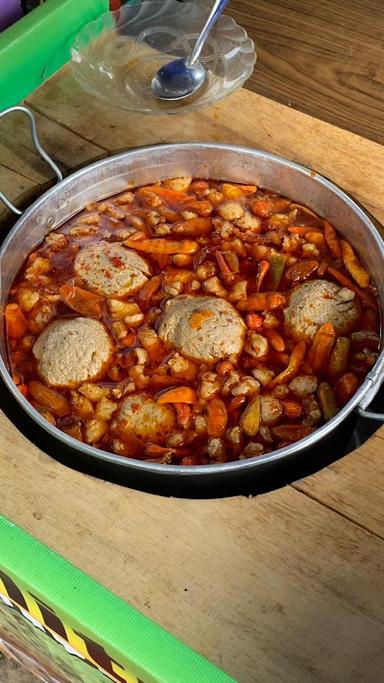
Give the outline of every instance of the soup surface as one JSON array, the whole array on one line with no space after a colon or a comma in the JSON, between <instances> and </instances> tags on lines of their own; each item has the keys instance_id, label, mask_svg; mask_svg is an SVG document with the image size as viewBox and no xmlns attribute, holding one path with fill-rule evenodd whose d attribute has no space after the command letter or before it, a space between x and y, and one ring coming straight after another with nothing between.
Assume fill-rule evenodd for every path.
<instances>
[{"instance_id":1,"label":"soup surface","mask_svg":"<svg viewBox=\"0 0 384 683\"><path fill-rule=\"evenodd\" d=\"M161 463L188 465L218 463L258 456L303 438L332 417L350 400L377 359L379 344L378 303L374 285L351 245L338 234L330 222L291 200L261 188L211 180L177 178L134 189L92 205L46 237L43 243L29 256L12 287L5 313L10 367L15 384L44 418L72 437L116 454Z\"/></svg>"}]
</instances>

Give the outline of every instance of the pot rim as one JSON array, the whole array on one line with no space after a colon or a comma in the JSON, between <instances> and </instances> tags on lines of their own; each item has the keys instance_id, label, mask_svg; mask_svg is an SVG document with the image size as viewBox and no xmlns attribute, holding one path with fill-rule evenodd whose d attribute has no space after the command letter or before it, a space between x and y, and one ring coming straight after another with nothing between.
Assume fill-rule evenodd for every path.
<instances>
[{"instance_id":1,"label":"pot rim","mask_svg":"<svg viewBox=\"0 0 384 683\"><path fill-rule=\"evenodd\" d=\"M318 442L336 429L359 404L366 408L368 395L372 401L384 378L384 350L382 350L377 361L352 399L328 422L306 437L290 445L266 454L246 459L217 464L188 466L159 464L117 455L84 443L74 439L46 421L18 390L12 379L2 356L0 356L0 375L8 389L27 414L45 431L68 447L104 462L139 471L170 477L177 475L189 478L243 471L285 459L292 455L301 453ZM384 243L376 227L366 212L342 189L320 174L302 165L282 157L256 148L219 143L193 143L170 143L140 147L103 158L72 173L41 195L22 215L16 222L5 239L0 250L0 262L14 234L18 229L21 221L28 218L29 214L59 189L64 189L66 185L85 175L91 170L107 166L115 160L131 158L145 150L149 153L160 148L165 152L175 150L190 152L202 149L228 150L278 162L282 166L293 168L300 173L314 177L319 183L335 193L358 215L374 235L379 251L384 261ZM57 229L60 223L51 228Z\"/></svg>"}]
</instances>

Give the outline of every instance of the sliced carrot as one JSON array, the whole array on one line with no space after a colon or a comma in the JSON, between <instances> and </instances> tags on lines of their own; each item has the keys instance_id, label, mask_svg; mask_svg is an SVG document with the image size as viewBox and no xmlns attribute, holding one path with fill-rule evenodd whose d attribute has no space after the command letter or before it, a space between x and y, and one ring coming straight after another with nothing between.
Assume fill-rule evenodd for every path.
<instances>
[{"instance_id":1,"label":"sliced carrot","mask_svg":"<svg viewBox=\"0 0 384 683\"><path fill-rule=\"evenodd\" d=\"M265 336L268 340L273 349L279 352L285 352L285 344L284 340L280 334L274 329L269 329L264 332Z\"/></svg>"},{"instance_id":2,"label":"sliced carrot","mask_svg":"<svg viewBox=\"0 0 384 683\"><path fill-rule=\"evenodd\" d=\"M227 408L228 414L232 414L241 408L241 407L246 401L247 400L245 396L241 395L232 398Z\"/></svg>"},{"instance_id":3,"label":"sliced carrot","mask_svg":"<svg viewBox=\"0 0 384 683\"><path fill-rule=\"evenodd\" d=\"M196 277L194 272L190 270L178 268L168 268L164 276L164 280L167 284L169 283L180 282L184 284L189 282Z\"/></svg>"},{"instance_id":4,"label":"sliced carrot","mask_svg":"<svg viewBox=\"0 0 384 683\"><path fill-rule=\"evenodd\" d=\"M212 398L207 405L207 432L209 437L216 438L220 438L224 434L228 420L228 416L226 407L223 401L218 398Z\"/></svg>"},{"instance_id":5,"label":"sliced carrot","mask_svg":"<svg viewBox=\"0 0 384 683\"><path fill-rule=\"evenodd\" d=\"M363 267L360 261L352 247L346 240L340 240L343 261L346 268L360 287L366 289L370 283L370 275Z\"/></svg>"},{"instance_id":6,"label":"sliced carrot","mask_svg":"<svg viewBox=\"0 0 384 683\"><path fill-rule=\"evenodd\" d=\"M321 279L325 274L327 270L328 266L328 265L327 261L323 260L322 260L319 265L317 270L317 274Z\"/></svg>"},{"instance_id":7,"label":"sliced carrot","mask_svg":"<svg viewBox=\"0 0 384 683\"><path fill-rule=\"evenodd\" d=\"M360 299L364 305L375 310L377 309L377 305L376 301L373 296L371 296L369 292L363 290L352 282L350 279L335 268L331 266L328 266L327 271L333 278L343 286L348 288L355 292L355 293Z\"/></svg>"},{"instance_id":8,"label":"sliced carrot","mask_svg":"<svg viewBox=\"0 0 384 683\"><path fill-rule=\"evenodd\" d=\"M290 285L294 285L299 282L304 281L317 271L319 264L318 260L304 260L304 261L296 263L288 268L285 273L285 276Z\"/></svg>"},{"instance_id":9,"label":"sliced carrot","mask_svg":"<svg viewBox=\"0 0 384 683\"><path fill-rule=\"evenodd\" d=\"M343 406L350 400L360 386L360 383L357 377L352 373L346 373L341 377L336 384L335 389L339 405Z\"/></svg>"},{"instance_id":10,"label":"sliced carrot","mask_svg":"<svg viewBox=\"0 0 384 683\"><path fill-rule=\"evenodd\" d=\"M189 425L191 417L191 409L189 405L185 403L175 403L174 406L176 411L177 419L178 424L185 429Z\"/></svg>"},{"instance_id":11,"label":"sliced carrot","mask_svg":"<svg viewBox=\"0 0 384 683\"><path fill-rule=\"evenodd\" d=\"M279 213L286 210L290 206L291 202L290 200L279 197L266 197L262 198L255 199L251 206L252 212L256 215L262 218L267 218L275 213Z\"/></svg>"},{"instance_id":12,"label":"sliced carrot","mask_svg":"<svg viewBox=\"0 0 384 683\"><path fill-rule=\"evenodd\" d=\"M65 284L60 287L59 292L63 300L70 308L83 315L99 318L103 312L103 298L84 289L71 285Z\"/></svg>"},{"instance_id":13,"label":"sliced carrot","mask_svg":"<svg viewBox=\"0 0 384 683\"><path fill-rule=\"evenodd\" d=\"M330 356L328 367L328 374L332 379L344 373L347 367L350 344L350 339L346 337L337 337Z\"/></svg>"},{"instance_id":14,"label":"sliced carrot","mask_svg":"<svg viewBox=\"0 0 384 683\"><path fill-rule=\"evenodd\" d=\"M288 366L278 375L270 382L269 387L273 387L281 384L285 384L296 376L304 359L306 352L306 346L305 342L301 341L294 348L289 359Z\"/></svg>"},{"instance_id":15,"label":"sliced carrot","mask_svg":"<svg viewBox=\"0 0 384 683\"><path fill-rule=\"evenodd\" d=\"M60 417L67 415L71 409L68 400L62 395L53 389L46 386L38 381L34 380L29 383L28 388L30 395L44 408L49 409L51 413Z\"/></svg>"},{"instance_id":16,"label":"sliced carrot","mask_svg":"<svg viewBox=\"0 0 384 683\"><path fill-rule=\"evenodd\" d=\"M240 426L247 435L251 437L255 436L258 432L260 427L260 417L261 411L260 402L260 398L261 397L257 396L252 399L245 409L240 419Z\"/></svg>"},{"instance_id":17,"label":"sliced carrot","mask_svg":"<svg viewBox=\"0 0 384 683\"><path fill-rule=\"evenodd\" d=\"M258 272L256 282L256 291L259 292L262 286L264 280L270 268L270 264L268 260L263 260L259 262L258 267Z\"/></svg>"},{"instance_id":18,"label":"sliced carrot","mask_svg":"<svg viewBox=\"0 0 384 683\"><path fill-rule=\"evenodd\" d=\"M324 235L319 231L311 230L313 231L308 232L305 237L306 241L316 246L322 256L328 255L328 250L326 241Z\"/></svg>"},{"instance_id":19,"label":"sliced carrot","mask_svg":"<svg viewBox=\"0 0 384 683\"><path fill-rule=\"evenodd\" d=\"M336 334L333 324L328 322L322 325L318 330L313 340L308 356L308 360L311 365L314 372L325 372L327 368L331 352L335 342Z\"/></svg>"},{"instance_id":20,"label":"sliced carrot","mask_svg":"<svg viewBox=\"0 0 384 683\"><path fill-rule=\"evenodd\" d=\"M285 425L280 425L272 428L273 437L283 440L287 442L294 442L304 438L310 434L314 431L314 427L306 427L298 425L287 424Z\"/></svg>"},{"instance_id":21,"label":"sliced carrot","mask_svg":"<svg viewBox=\"0 0 384 683\"><path fill-rule=\"evenodd\" d=\"M123 346L127 348L133 347L136 341L136 336L134 333L130 333L120 340L119 339L119 343Z\"/></svg>"},{"instance_id":22,"label":"sliced carrot","mask_svg":"<svg viewBox=\"0 0 384 683\"><path fill-rule=\"evenodd\" d=\"M172 234L181 237L190 237L192 238L201 236L210 232L212 228L212 220L207 217L193 217L172 225L171 230Z\"/></svg>"},{"instance_id":23,"label":"sliced carrot","mask_svg":"<svg viewBox=\"0 0 384 683\"><path fill-rule=\"evenodd\" d=\"M137 297L140 308L144 309L144 310L152 305L152 298L156 293L161 286L162 282L160 275L157 275L152 278L146 282L140 290Z\"/></svg>"},{"instance_id":24,"label":"sliced carrot","mask_svg":"<svg viewBox=\"0 0 384 683\"><path fill-rule=\"evenodd\" d=\"M312 226L292 226L287 229L289 233L301 236L306 236L308 233L312 233L317 232L321 235L320 229L315 228Z\"/></svg>"},{"instance_id":25,"label":"sliced carrot","mask_svg":"<svg viewBox=\"0 0 384 683\"><path fill-rule=\"evenodd\" d=\"M243 301L240 301L238 305L239 310L252 311L262 311L280 308L285 305L286 301L285 295L279 292L271 292L257 293L247 298Z\"/></svg>"},{"instance_id":26,"label":"sliced carrot","mask_svg":"<svg viewBox=\"0 0 384 683\"><path fill-rule=\"evenodd\" d=\"M199 249L199 245L197 242L189 240L175 241L162 238L156 238L152 239L145 239L138 241L128 239L124 241L124 245L136 250L137 251L141 251L145 253L164 255L179 254L190 254L194 253Z\"/></svg>"},{"instance_id":27,"label":"sliced carrot","mask_svg":"<svg viewBox=\"0 0 384 683\"><path fill-rule=\"evenodd\" d=\"M291 400L282 400L281 403L283 410L284 415L288 418L293 419L298 419L301 415L303 410L302 405L298 402Z\"/></svg>"},{"instance_id":28,"label":"sliced carrot","mask_svg":"<svg viewBox=\"0 0 384 683\"><path fill-rule=\"evenodd\" d=\"M185 386L181 386L164 391L158 398L157 401L159 404L176 403L180 403L193 404L197 402L197 396L195 391L191 387Z\"/></svg>"},{"instance_id":29,"label":"sliced carrot","mask_svg":"<svg viewBox=\"0 0 384 683\"><path fill-rule=\"evenodd\" d=\"M232 199L234 200L242 198L245 194L245 196L253 194L256 192L257 188L255 185L238 185L227 183L223 183L221 189L226 199Z\"/></svg>"},{"instance_id":30,"label":"sliced carrot","mask_svg":"<svg viewBox=\"0 0 384 683\"><path fill-rule=\"evenodd\" d=\"M225 375L233 371L234 367L232 363L229 361L222 361L216 366L216 370L219 375Z\"/></svg>"},{"instance_id":31,"label":"sliced carrot","mask_svg":"<svg viewBox=\"0 0 384 683\"><path fill-rule=\"evenodd\" d=\"M184 203L189 201L194 198L187 193L175 190L158 185L140 187L137 191L138 197L144 197L144 199L146 195L154 194L160 197L166 201L172 203Z\"/></svg>"},{"instance_id":32,"label":"sliced carrot","mask_svg":"<svg viewBox=\"0 0 384 683\"><path fill-rule=\"evenodd\" d=\"M246 316L245 320L247 325L249 329L256 331L261 329L263 325L263 317L255 313L248 313Z\"/></svg>"},{"instance_id":33,"label":"sliced carrot","mask_svg":"<svg viewBox=\"0 0 384 683\"><path fill-rule=\"evenodd\" d=\"M341 259L342 256L341 249L335 228L333 226L329 221L323 219L324 234L327 245L332 256L336 259Z\"/></svg>"},{"instance_id":34,"label":"sliced carrot","mask_svg":"<svg viewBox=\"0 0 384 683\"><path fill-rule=\"evenodd\" d=\"M27 320L18 304L14 303L6 304L5 311L5 316L6 328L8 336L15 339L23 337L26 333L28 329L28 325Z\"/></svg>"},{"instance_id":35,"label":"sliced carrot","mask_svg":"<svg viewBox=\"0 0 384 683\"><path fill-rule=\"evenodd\" d=\"M193 199L190 201L185 203L183 207L184 209L193 211L199 214L199 216L206 218L211 214L213 210L213 206L211 202L207 199Z\"/></svg>"}]
</instances>

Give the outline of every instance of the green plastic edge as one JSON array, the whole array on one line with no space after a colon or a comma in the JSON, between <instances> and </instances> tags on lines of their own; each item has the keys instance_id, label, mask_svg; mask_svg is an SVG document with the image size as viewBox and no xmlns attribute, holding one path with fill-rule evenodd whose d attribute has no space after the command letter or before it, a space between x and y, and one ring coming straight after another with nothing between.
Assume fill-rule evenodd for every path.
<instances>
[{"instance_id":1,"label":"green plastic edge","mask_svg":"<svg viewBox=\"0 0 384 683\"><path fill-rule=\"evenodd\" d=\"M52 607L63 621L83 632L104 647L107 652L146 683L237 683L234 679L178 640L169 633L73 565L5 518L0 515L0 568L22 588L28 591Z\"/></svg>"},{"instance_id":2,"label":"green plastic edge","mask_svg":"<svg viewBox=\"0 0 384 683\"><path fill-rule=\"evenodd\" d=\"M1 75L0 98L0 110L16 104L26 97L70 59L70 48L76 35L84 25L109 9L109 0L48 0L9 28L0 33L0 71Z\"/></svg>"}]
</instances>

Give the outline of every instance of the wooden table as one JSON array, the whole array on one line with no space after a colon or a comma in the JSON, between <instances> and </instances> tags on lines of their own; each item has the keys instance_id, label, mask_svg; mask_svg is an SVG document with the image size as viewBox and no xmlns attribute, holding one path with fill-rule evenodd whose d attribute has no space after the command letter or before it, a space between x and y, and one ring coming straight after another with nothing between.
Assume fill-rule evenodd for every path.
<instances>
[{"instance_id":1,"label":"wooden table","mask_svg":"<svg viewBox=\"0 0 384 683\"><path fill-rule=\"evenodd\" d=\"M384 139L384 66L383 53L384 3L373 0L265 0L232 0L226 11L245 27L256 44L258 55L257 67L246 87L275 100L381 143Z\"/></svg>"},{"instance_id":2,"label":"wooden table","mask_svg":"<svg viewBox=\"0 0 384 683\"><path fill-rule=\"evenodd\" d=\"M384 457L384 428L358 450L315 475L265 495L211 500L190 500L161 498L97 480L66 468L29 443L3 415L1 419L0 469L2 474L0 513L24 528L244 683L381 682L384 663ZM123 148L159 142L209 140L256 146L283 155L323 173L355 195L380 220L384 220L384 149L379 145L244 90L203 112L158 119L117 112L81 93L65 69L30 97L27 104L35 111L42 142L67 172L90 161ZM47 187L53 178L32 148L26 123L17 118L1 123L0 186L21 206ZM10 219L4 209L0 215L3 227Z\"/></svg>"}]
</instances>

